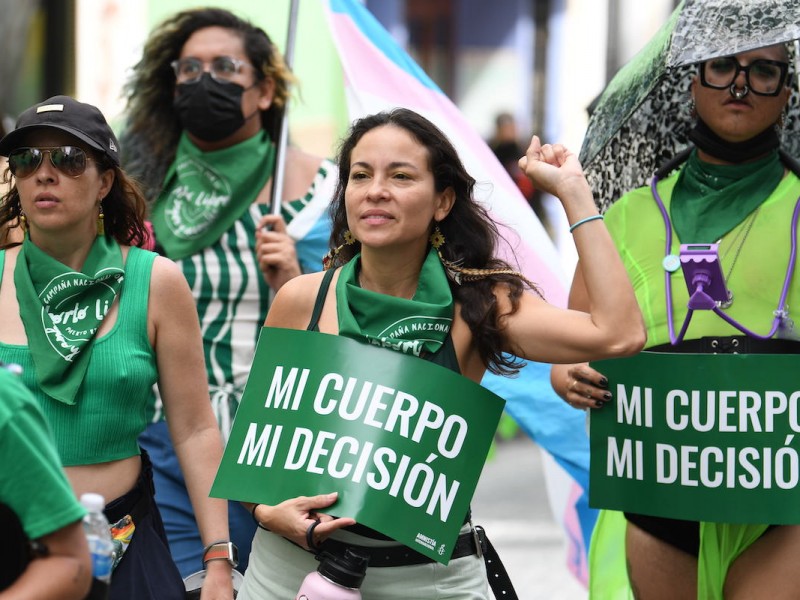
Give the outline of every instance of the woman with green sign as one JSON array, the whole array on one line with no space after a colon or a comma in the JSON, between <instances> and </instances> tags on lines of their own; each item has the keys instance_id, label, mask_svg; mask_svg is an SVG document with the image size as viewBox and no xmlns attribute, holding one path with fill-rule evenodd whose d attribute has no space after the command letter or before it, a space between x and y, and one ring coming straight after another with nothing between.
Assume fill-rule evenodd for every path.
<instances>
[{"instance_id":1,"label":"woman with green sign","mask_svg":"<svg viewBox=\"0 0 800 600\"><path fill-rule=\"evenodd\" d=\"M138 444L138 437L145 428L156 382L163 396L171 436L183 468L206 545L228 539L227 502L207 496L222 453L221 437L205 394L202 344L191 293L184 278L172 262L136 246L145 239L144 200L137 186L120 167L119 143L99 109L66 96L54 96L29 108L20 115L15 129L0 140L0 154L9 157L4 179L13 185L0 201L0 228L8 224L24 234L24 242L0 250L0 361L19 364L23 369L21 380L33 393L52 430L69 481L76 495L99 492L107 502L105 512L117 543L110 592L111 600L184 599L186 587L171 557L154 493L149 456ZM224 560L209 562L203 597L232 599L231 565Z\"/></svg>"},{"instance_id":2,"label":"woman with green sign","mask_svg":"<svg viewBox=\"0 0 800 600\"><path fill-rule=\"evenodd\" d=\"M775 45L700 62L690 86L691 106L697 120L688 137L694 145L656 172L651 185L627 193L605 213L609 230L623 257L644 314L648 332L648 350L663 352L795 354L800 348L787 311L800 300L800 280L793 276L800 209L800 183L797 164L779 150L785 111L791 94L788 51L785 45ZM640 598L795 598L800 596L800 572L793 565L800 549L800 527L703 523L626 513L626 560L631 586ZM585 364L553 366L553 387L573 408L599 408L611 398L606 377ZM583 263L577 269L570 296L570 306L579 309L591 306ZM607 531L612 514L603 513L597 526ZM597 563L598 575L610 565Z\"/></svg>"},{"instance_id":3,"label":"woman with green sign","mask_svg":"<svg viewBox=\"0 0 800 600\"><path fill-rule=\"evenodd\" d=\"M333 232L325 273L300 276L282 287L266 319L266 326L320 331L422 357L478 383L486 370L512 375L523 358L552 363L636 353L644 343L641 320L627 276L599 215L577 158L561 145L541 145L536 136L519 164L538 188L558 196L571 223L580 256L586 260L592 305L589 312L566 310L549 305L532 283L494 255L497 229L473 197L474 179L466 172L454 147L437 127L414 111L399 109L358 119L343 143L338 160L340 178L331 209ZM489 598L486 570L469 520L465 521L459 540L464 542L446 567L348 519L318 513L337 501L334 494L290 499L275 506L251 505L253 516L262 528L257 532L241 598L290 598L317 563L309 549L330 540L336 546L381 549L375 553L361 589L364 597L382 600L408 598Z\"/></svg>"}]
</instances>

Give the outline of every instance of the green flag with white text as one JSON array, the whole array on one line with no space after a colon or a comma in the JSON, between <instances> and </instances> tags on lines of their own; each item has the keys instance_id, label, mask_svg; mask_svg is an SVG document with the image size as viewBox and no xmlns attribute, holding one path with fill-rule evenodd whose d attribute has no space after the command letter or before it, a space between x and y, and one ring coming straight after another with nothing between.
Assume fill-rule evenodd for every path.
<instances>
[{"instance_id":1,"label":"green flag with white text","mask_svg":"<svg viewBox=\"0 0 800 600\"><path fill-rule=\"evenodd\" d=\"M591 365L606 376L614 399L601 410L591 412L590 506L689 520L736 523L800 524L800 384L798 355L760 354L678 354L643 352L635 357L595 362Z\"/></svg>"},{"instance_id":2,"label":"green flag with white text","mask_svg":"<svg viewBox=\"0 0 800 600\"><path fill-rule=\"evenodd\" d=\"M339 500L324 513L351 517L441 563L448 563L457 535L466 515L505 402L481 386L449 370L416 357L327 334L265 327L261 332L251 370L211 496L273 505L292 497L339 491Z\"/></svg>"}]
</instances>

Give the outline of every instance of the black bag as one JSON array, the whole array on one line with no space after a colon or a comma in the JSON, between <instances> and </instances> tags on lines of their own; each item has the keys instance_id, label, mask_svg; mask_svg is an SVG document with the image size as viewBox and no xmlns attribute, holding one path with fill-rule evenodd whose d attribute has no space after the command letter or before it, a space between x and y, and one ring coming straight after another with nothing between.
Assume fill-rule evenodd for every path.
<instances>
[{"instance_id":1,"label":"black bag","mask_svg":"<svg viewBox=\"0 0 800 600\"><path fill-rule=\"evenodd\" d=\"M27 536L20 520L16 514L8 505L0 503L0 532L3 532L0 548L0 591L7 589L20 577L31 561L38 557L47 555L47 547L37 542L32 542ZM107 600L109 595L109 585L93 578L92 588L85 600Z\"/></svg>"},{"instance_id":2,"label":"black bag","mask_svg":"<svg viewBox=\"0 0 800 600\"><path fill-rule=\"evenodd\" d=\"M31 546L20 520L16 514L8 505L0 503L0 529L3 533L2 540L0 544L0 591L4 590L11 586L24 571L31 560Z\"/></svg>"}]
</instances>

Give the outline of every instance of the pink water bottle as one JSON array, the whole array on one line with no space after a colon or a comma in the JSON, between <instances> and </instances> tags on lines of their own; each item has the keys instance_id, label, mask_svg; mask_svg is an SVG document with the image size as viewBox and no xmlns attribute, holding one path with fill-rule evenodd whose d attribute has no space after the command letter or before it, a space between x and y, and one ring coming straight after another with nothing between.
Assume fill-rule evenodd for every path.
<instances>
[{"instance_id":1,"label":"pink water bottle","mask_svg":"<svg viewBox=\"0 0 800 600\"><path fill-rule=\"evenodd\" d=\"M346 549L344 556L338 556L324 551L319 559L320 564L317 570L308 574L305 578L296 596L296 600L361 600L360 586L365 576L369 559L350 549Z\"/></svg>"}]
</instances>

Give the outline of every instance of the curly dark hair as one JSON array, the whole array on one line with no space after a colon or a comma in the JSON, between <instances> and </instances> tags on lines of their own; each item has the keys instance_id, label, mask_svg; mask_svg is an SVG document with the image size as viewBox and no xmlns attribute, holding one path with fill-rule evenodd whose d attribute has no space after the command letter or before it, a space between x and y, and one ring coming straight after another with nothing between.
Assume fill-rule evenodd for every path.
<instances>
[{"instance_id":1,"label":"curly dark hair","mask_svg":"<svg viewBox=\"0 0 800 600\"><path fill-rule=\"evenodd\" d=\"M113 237L119 244L140 246L145 243L149 235L144 223L146 205L144 197L137 183L120 168L115 165L103 154L83 148L93 159L100 173L110 170L115 172L114 182L109 192L102 201L105 235ZM6 225L10 228L20 227L21 206L19 195L16 185L12 185L10 189L0 200L0 228ZM3 183L13 184L14 179L7 167L3 175Z\"/></svg>"},{"instance_id":2,"label":"curly dark hair","mask_svg":"<svg viewBox=\"0 0 800 600\"><path fill-rule=\"evenodd\" d=\"M181 127L173 106L176 82L171 62L178 58L185 43L194 32L209 27L220 27L228 29L241 37L246 54L256 70L258 82L271 77L275 84L274 98L269 109L262 112L262 125L276 140L283 109L290 95L290 86L296 82L278 50L264 30L224 9L218 8L200 8L179 12L164 21L154 29L145 44L141 60L134 66L132 75L125 85L124 92L127 102L127 119L125 130L120 137L123 163L130 174L140 182L148 201L154 201L159 192L167 169L173 161L181 131Z\"/></svg>"},{"instance_id":3,"label":"curly dark hair","mask_svg":"<svg viewBox=\"0 0 800 600\"><path fill-rule=\"evenodd\" d=\"M426 118L411 110L400 108L391 111L376 113L355 121L340 146L337 159L339 178L329 210L332 223L330 246L339 250L332 255L332 267L344 264L360 251L360 242L346 244L345 236L348 231L345 203L345 193L349 177L352 151L363 136L373 129L384 126L398 127L408 132L428 150L430 170L433 174L435 190L439 193L451 187L455 194L455 201L449 215L437 225L447 241L440 249L442 257L464 275L459 283L449 280L454 299L460 304L461 315L472 331L479 353L488 369L495 374L506 375L515 374L524 363L518 358L503 352L503 335L498 323L503 315L498 313L494 289L499 282L507 286L512 306L509 315L518 311L520 297L528 281L504 261L494 257L500 233L484 207L475 200L473 194L475 180L466 170L453 145L441 130Z\"/></svg>"}]
</instances>

